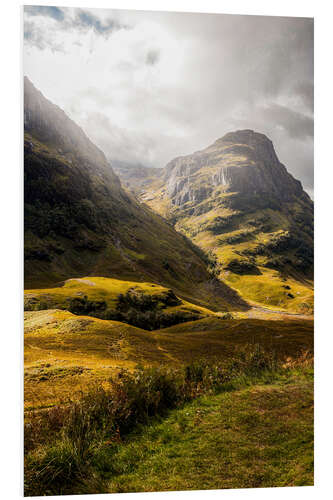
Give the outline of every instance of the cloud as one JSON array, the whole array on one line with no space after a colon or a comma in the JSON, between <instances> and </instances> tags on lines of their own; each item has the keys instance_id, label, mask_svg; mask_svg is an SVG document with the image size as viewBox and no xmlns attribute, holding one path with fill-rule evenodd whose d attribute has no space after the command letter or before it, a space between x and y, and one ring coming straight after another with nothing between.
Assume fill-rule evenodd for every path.
<instances>
[{"instance_id":1,"label":"cloud","mask_svg":"<svg viewBox=\"0 0 333 500\"><path fill-rule=\"evenodd\" d=\"M73 21L72 25L75 29L77 27L83 29L93 29L96 33L104 35L108 35L117 30L126 28L126 25L122 26L119 22L115 20L110 18L104 21L102 21L95 15L87 10L79 9Z\"/></svg>"},{"instance_id":2,"label":"cloud","mask_svg":"<svg viewBox=\"0 0 333 500\"><path fill-rule=\"evenodd\" d=\"M24 6L25 21L24 38L27 45L33 47L43 50L48 48L54 51L60 48L64 53L64 42L62 41L57 44L53 42L53 38L61 35L64 39L68 39L68 34L81 33L86 33L91 30L97 35L103 35L106 39L113 33L123 29L129 29L128 25L122 24L115 18L109 16L104 19L99 17L87 9L76 9L40 6ZM78 45L80 43L75 40L74 44Z\"/></svg>"},{"instance_id":3,"label":"cloud","mask_svg":"<svg viewBox=\"0 0 333 500\"><path fill-rule=\"evenodd\" d=\"M304 140L309 138L313 138L313 130L314 126L313 117L304 114L293 110L287 107L272 103L262 110L265 119L270 121L275 124L276 127L280 127L284 129L290 138Z\"/></svg>"},{"instance_id":4,"label":"cloud","mask_svg":"<svg viewBox=\"0 0 333 500\"><path fill-rule=\"evenodd\" d=\"M51 52L60 52L64 53L64 47L62 41L55 41L54 38L50 32L46 32L33 23L29 22L25 22L24 27L24 37L25 43L29 45L30 47L34 47L40 50L43 50L47 48L51 50Z\"/></svg>"},{"instance_id":5,"label":"cloud","mask_svg":"<svg viewBox=\"0 0 333 500\"><path fill-rule=\"evenodd\" d=\"M146 64L152 66L153 66L158 63L158 62L160 58L160 54L159 50L153 49L152 49L148 51L146 57Z\"/></svg>"},{"instance_id":6,"label":"cloud","mask_svg":"<svg viewBox=\"0 0 333 500\"><path fill-rule=\"evenodd\" d=\"M295 94L309 111L309 112L313 113L314 107L314 87L313 82L309 81L302 81L304 82L299 82L295 85L294 90Z\"/></svg>"},{"instance_id":7,"label":"cloud","mask_svg":"<svg viewBox=\"0 0 333 500\"><path fill-rule=\"evenodd\" d=\"M24 12L30 16L41 16L50 17L58 21L62 21L65 19L65 15L64 10L58 7L52 6L24 6Z\"/></svg>"},{"instance_id":8,"label":"cloud","mask_svg":"<svg viewBox=\"0 0 333 500\"><path fill-rule=\"evenodd\" d=\"M112 159L132 161L161 168L174 157L191 153L207 146L226 133L234 129L249 128L265 134L271 139L282 162L310 190L313 186L313 20L304 18L151 12L99 9L62 9L65 18L59 20L52 16L26 14L25 73L43 93L67 112L105 152Z\"/></svg>"}]
</instances>

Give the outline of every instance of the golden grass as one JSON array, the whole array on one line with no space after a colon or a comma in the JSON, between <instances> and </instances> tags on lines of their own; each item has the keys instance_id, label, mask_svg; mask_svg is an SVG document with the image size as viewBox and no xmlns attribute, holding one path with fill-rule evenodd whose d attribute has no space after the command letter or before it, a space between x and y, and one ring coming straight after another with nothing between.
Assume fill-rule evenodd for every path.
<instances>
[{"instance_id":1,"label":"golden grass","mask_svg":"<svg viewBox=\"0 0 333 500\"><path fill-rule=\"evenodd\" d=\"M212 358L229 356L236 344L258 343L264 346L272 347L282 354L294 355L301 350L311 350L313 341L313 321L295 318L281 318L276 315L274 322L262 313L263 319L252 319L239 312L235 320L224 320L213 314L207 315L201 320L184 323L166 329L150 332L116 321L107 321L87 316L76 316L63 309L25 312L25 339L24 343L25 365L25 410L39 409L63 402L88 388L91 384L100 383L107 384L109 379L122 368L133 370L137 364L148 365L172 364L179 365L204 357ZM184 307L192 307L186 303Z\"/></svg>"}]
</instances>

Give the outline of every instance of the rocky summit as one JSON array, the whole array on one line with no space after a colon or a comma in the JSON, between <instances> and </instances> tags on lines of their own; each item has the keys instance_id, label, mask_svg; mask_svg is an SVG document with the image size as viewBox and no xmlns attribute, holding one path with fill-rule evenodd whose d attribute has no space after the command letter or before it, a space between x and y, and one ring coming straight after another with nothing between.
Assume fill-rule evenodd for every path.
<instances>
[{"instance_id":1,"label":"rocky summit","mask_svg":"<svg viewBox=\"0 0 333 500\"><path fill-rule=\"evenodd\" d=\"M171 199L173 204L180 206L188 202L199 203L211 196L217 187L222 187L225 191L234 192L240 192L246 194L269 194L278 197L282 200L291 200L293 196L302 196L302 184L293 178L279 161L277 157L272 143L265 135L257 133L251 130L242 130L229 133L204 150L187 156L174 159L166 166L164 178L168 195Z\"/></svg>"}]
</instances>

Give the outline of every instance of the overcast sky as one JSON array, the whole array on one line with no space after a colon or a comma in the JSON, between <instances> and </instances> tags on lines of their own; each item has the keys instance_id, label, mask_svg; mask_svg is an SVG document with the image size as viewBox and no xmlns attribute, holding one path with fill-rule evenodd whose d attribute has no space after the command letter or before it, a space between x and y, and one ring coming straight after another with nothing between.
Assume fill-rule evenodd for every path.
<instances>
[{"instance_id":1,"label":"overcast sky","mask_svg":"<svg viewBox=\"0 0 333 500\"><path fill-rule=\"evenodd\" d=\"M24 20L24 73L45 96L65 110L67 114L81 126L92 140L104 151L108 158L141 163L149 166L162 167L176 156L187 154L204 148L229 131L248 128L264 133L273 141L278 156L292 174L302 181L304 187L313 197L313 19L206 14L172 13L94 9L77 9L53 7L25 7Z\"/></svg>"}]
</instances>

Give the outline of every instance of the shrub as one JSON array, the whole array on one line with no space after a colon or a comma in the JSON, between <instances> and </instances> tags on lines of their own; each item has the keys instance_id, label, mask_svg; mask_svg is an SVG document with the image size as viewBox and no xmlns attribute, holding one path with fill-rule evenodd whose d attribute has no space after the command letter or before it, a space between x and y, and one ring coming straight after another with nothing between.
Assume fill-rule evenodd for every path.
<instances>
[{"instance_id":1,"label":"shrub","mask_svg":"<svg viewBox=\"0 0 333 500\"><path fill-rule=\"evenodd\" d=\"M25 460L24 491L24 496L37 496L58 494L62 495L70 492L74 484L79 480L84 478L84 471L85 467L75 448L70 440L64 439L56 443L51 446L41 450L37 453L29 455Z\"/></svg>"},{"instance_id":2,"label":"shrub","mask_svg":"<svg viewBox=\"0 0 333 500\"><path fill-rule=\"evenodd\" d=\"M68 300L68 309L71 313L80 315L83 314L88 314L95 315L102 312L106 310L107 305L104 300L96 301L90 301L86 295L82 297L73 297Z\"/></svg>"},{"instance_id":3,"label":"shrub","mask_svg":"<svg viewBox=\"0 0 333 500\"><path fill-rule=\"evenodd\" d=\"M183 322L197 319L202 316L197 313L186 311L174 311L168 314L162 310L168 307L180 306L181 302L171 289L159 294L150 295L134 288L130 288L126 294L119 294L116 310L106 310L100 317L124 322L143 329L152 330L166 327Z\"/></svg>"},{"instance_id":4,"label":"shrub","mask_svg":"<svg viewBox=\"0 0 333 500\"><path fill-rule=\"evenodd\" d=\"M239 274L245 274L258 275L262 273L260 271L255 264L247 260L244 260L234 259L230 261L226 267L226 269L234 273Z\"/></svg>"},{"instance_id":5,"label":"shrub","mask_svg":"<svg viewBox=\"0 0 333 500\"><path fill-rule=\"evenodd\" d=\"M234 319L234 315L230 312L225 312L227 313L219 313L218 316L220 319L227 320L232 320Z\"/></svg>"}]
</instances>

